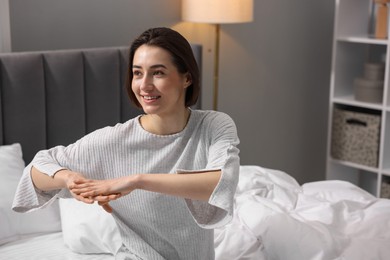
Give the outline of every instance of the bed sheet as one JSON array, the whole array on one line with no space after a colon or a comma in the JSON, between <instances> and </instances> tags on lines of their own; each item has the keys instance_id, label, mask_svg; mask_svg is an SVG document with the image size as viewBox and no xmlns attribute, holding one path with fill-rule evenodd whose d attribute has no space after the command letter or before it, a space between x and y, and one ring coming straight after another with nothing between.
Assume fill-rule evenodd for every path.
<instances>
[{"instance_id":1,"label":"bed sheet","mask_svg":"<svg viewBox=\"0 0 390 260\"><path fill-rule=\"evenodd\" d=\"M215 231L215 245L217 259L256 259L321 260L383 260L390 259L390 200L377 198L349 182L339 181L326 181L307 183L302 186L298 184L294 178L284 172L255 166L241 166L240 179L235 198L236 202L233 221L226 226Z\"/></svg>"},{"instance_id":2,"label":"bed sheet","mask_svg":"<svg viewBox=\"0 0 390 260\"><path fill-rule=\"evenodd\" d=\"M0 246L0 260L20 260L24 259L33 260L114 260L115 256L108 254L78 254L71 251L64 245L63 237L61 232L53 233L26 238Z\"/></svg>"}]
</instances>

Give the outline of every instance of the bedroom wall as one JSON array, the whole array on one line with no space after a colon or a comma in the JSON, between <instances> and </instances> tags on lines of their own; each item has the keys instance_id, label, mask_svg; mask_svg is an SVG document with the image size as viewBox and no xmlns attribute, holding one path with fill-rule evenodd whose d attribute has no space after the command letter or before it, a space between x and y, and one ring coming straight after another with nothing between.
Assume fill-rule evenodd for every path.
<instances>
[{"instance_id":1,"label":"bedroom wall","mask_svg":"<svg viewBox=\"0 0 390 260\"><path fill-rule=\"evenodd\" d=\"M257 164L267 167L281 169L291 174L301 183L325 178L328 105L332 48L334 1L324 1L299 0L289 1L275 0L271 1L256 1L255 9L256 21L246 26L228 26L224 27L222 66L221 70L225 72L221 84L225 88L221 93L221 109L232 115L239 126L242 146L246 148L242 152L243 164Z\"/></svg>"},{"instance_id":2,"label":"bedroom wall","mask_svg":"<svg viewBox=\"0 0 390 260\"><path fill-rule=\"evenodd\" d=\"M80 48L89 47L102 47L116 45L126 45L141 32L150 27L161 25L170 27L180 19L180 0L154 0L150 1L134 0L118 0L114 1L98 0L69 0L63 1L41 0L28 1L22 0L13 0L9 2L10 10L12 45L12 51Z\"/></svg>"},{"instance_id":3,"label":"bedroom wall","mask_svg":"<svg viewBox=\"0 0 390 260\"><path fill-rule=\"evenodd\" d=\"M10 30L9 9L9 4L8 0L0 0L0 52L10 52L11 50L11 41Z\"/></svg>"},{"instance_id":4,"label":"bedroom wall","mask_svg":"<svg viewBox=\"0 0 390 260\"><path fill-rule=\"evenodd\" d=\"M222 25L221 45L219 110L230 114L236 122L241 140L241 164L254 164L286 171L301 182L325 179L326 138L333 23L334 1L324 0L317 1L305 0L287 1L277 0L269 1L255 0L255 19L253 23L232 25ZM180 21L180 0L119 0L115 1L95 0L72 0L62 1L40 0L29 1L21 0L11 0L10 5L12 51L95 47L115 45L126 45L144 29L155 26L166 26L175 28L185 35L191 42L201 43L204 49L203 60L203 90L202 103L204 109L210 109L212 105L212 73L214 29L211 25L184 23Z\"/></svg>"},{"instance_id":5,"label":"bedroom wall","mask_svg":"<svg viewBox=\"0 0 390 260\"><path fill-rule=\"evenodd\" d=\"M255 0L254 22L246 24L222 25L221 40L219 110L226 112L233 117L237 125L241 142L241 164L254 164L285 171L293 176L301 183L325 179L326 155L327 121L333 31L334 1L322 1L299 0L291 1L275 0L271 1ZM182 23L176 26L190 38L195 34L194 41L202 37L209 40L203 41L208 60L212 62L214 32L212 27L205 25L201 28L188 23ZM207 92L208 96L203 98L203 104L212 104L211 92ZM206 82L208 89L212 89L212 77ZM199 35L200 29L204 35Z\"/></svg>"}]
</instances>

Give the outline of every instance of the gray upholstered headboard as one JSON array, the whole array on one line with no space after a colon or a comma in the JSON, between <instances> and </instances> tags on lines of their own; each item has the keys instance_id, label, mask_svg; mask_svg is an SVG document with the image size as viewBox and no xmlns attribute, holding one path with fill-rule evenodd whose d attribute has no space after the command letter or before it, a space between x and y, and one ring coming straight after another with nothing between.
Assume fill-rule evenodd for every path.
<instances>
[{"instance_id":1,"label":"gray upholstered headboard","mask_svg":"<svg viewBox=\"0 0 390 260\"><path fill-rule=\"evenodd\" d=\"M66 145L75 141L87 133L101 127L126 121L142 112L130 104L124 87L127 65L128 47L103 48L55 51L10 53L0 55L0 144L10 144L18 142L22 145L24 160L29 163L37 151L59 145ZM194 53L200 67L201 65L201 45L192 45Z\"/></svg>"}]
</instances>

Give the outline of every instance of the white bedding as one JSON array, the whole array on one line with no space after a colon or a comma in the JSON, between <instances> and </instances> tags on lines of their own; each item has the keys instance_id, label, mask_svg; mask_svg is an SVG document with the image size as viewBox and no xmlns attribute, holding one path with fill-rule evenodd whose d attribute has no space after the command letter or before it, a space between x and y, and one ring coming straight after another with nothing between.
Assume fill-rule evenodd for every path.
<instances>
[{"instance_id":1,"label":"white bedding","mask_svg":"<svg viewBox=\"0 0 390 260\"><path fill-rule=\"evenodd\" d=\"M115 256L108 254L93 254L83 255L72 252L65 246L61 231L55 233L47 234L23 239L9 243L0 247L0 259L3 260L65 260L114 260Z\"/></svg>"},{"instance_id":2,"label":"white bedding","mask_svg":"<svg viewBox=\"0 0 390 260\"><path fill-rule=\"evenodd\" d=\"M320 260L380 260L390 259L390 199L378 199L350 183L341 181L327 181L307 183L301 186L290 176L285 173L256 166L242 166L239 185L236 196L236 207L234 219L229 225L222 229L217 230L215 242L218 259L255 259Z\"/></svg>"},{"instance_id":3,"label":"white bedding","mask_svg":"<svg viewBox=\"0 0 390 260\"><path fill-rule=\"evenodd\" d=\"M240 179L235 198L235 209L233 221L224 227L215 230L216 260L261 260L265 259L300 260L378 260L390 259L390 199L378 199L350 183L341 181L327 181L307 183L301 186L289 175L280 171L268 169L257 166L241 166ZM67 220L62 222L63 232L57 232L21 239L0 245L0 259L15 259L86 260L115 259L112 255L97 252L115 251L121 244L113 219L99 208L73 201L60 203L61 216ZM94 252L97 254L79 254L72 252L70 248L79 252ZM4 183L3 188L13 186ZM3 175L2 181L7 180ZM4 162L11 160L4 158ZM13 223L6 223L7 227ZM5 222L12 221L13 217ZM0 225L3 226L3 218Z\"/></svg>"}]
</instances>

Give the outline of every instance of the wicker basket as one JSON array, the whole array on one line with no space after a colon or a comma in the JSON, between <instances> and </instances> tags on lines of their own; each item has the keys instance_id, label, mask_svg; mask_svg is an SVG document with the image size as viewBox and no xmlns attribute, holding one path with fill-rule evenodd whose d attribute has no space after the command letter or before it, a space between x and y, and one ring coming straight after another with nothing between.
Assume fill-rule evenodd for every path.
<instances>
[{"instance_id":1,"label":"wicker basket","mask_svg":"<svg viewBox=\"0 0 390 260\"><path fill-rule=\"evenodd\" d=\"M378 167L378 162L379 143L380 135L380 123L381 119L380 115L366 113L347 110L335 107L333 114L332 130L331 149L331 154L333 158L373 167Z\"/></svg>"}]
</instances>

